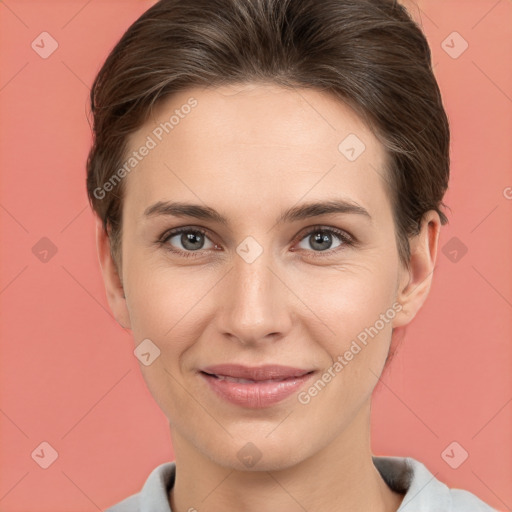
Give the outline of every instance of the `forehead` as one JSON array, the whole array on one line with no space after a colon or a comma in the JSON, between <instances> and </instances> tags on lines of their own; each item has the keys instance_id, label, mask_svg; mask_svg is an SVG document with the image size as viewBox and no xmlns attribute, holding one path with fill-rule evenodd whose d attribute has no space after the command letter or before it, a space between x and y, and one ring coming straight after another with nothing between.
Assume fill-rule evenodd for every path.
<instances>
[{"instance_id":1,"label":"forehead","mask_svg":"<svg viewBox=\"0 0 512 512\"><path fill-rule=\"evenodd\" d=\"M345 196L363 205L378 215L380 209L389 207L384 184L386 155L383 147L354 111L333 96L316 90L283 88L275 85L254 83L213 88L192 88L176 93L158 105L147 122L128 138L129 154L144 146L151 146L126 179L125 207L138 217L150 203L172 199L201 201L211 206L219 205L229 215L227 203L261 208L262 202L271 205L295 203L302 198L309 200Z\"/></svg>"}]
</instances>

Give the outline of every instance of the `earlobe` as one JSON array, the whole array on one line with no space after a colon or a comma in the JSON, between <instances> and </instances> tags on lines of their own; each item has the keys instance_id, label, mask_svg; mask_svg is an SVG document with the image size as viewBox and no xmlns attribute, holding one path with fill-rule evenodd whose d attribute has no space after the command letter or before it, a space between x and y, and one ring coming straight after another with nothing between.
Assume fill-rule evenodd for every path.
<instances>
[{"instance_id":1,"label":"earlobe","mask_svg":"<svg viewBox=\"0 0 512 512\"><path fill-rule=\"evenodd\" d=\"M101 219L95 215L96 225L96 239L97 251L108 302L116 320L123 328L131 328L129 315L122 280L119 274L111 254L110 245L110 240L104 228Z\"/></svg>"},{"instance_id":2,"label":"earlobe","mask_svg":"<svg viewBox=\"0 0 512 512\"><path fill-rule=\"evenodd\" d=\"M431 210L425 214L422 220L420 232L409 240L411 253L409 269L403 269L400 285L397 294L397 300L402 306L401 313L394 318L393 327L400 327L409 324L419 311L427 298L432 282L437 253L441 222L437 211Z\"/></svg>"}]
</instances>

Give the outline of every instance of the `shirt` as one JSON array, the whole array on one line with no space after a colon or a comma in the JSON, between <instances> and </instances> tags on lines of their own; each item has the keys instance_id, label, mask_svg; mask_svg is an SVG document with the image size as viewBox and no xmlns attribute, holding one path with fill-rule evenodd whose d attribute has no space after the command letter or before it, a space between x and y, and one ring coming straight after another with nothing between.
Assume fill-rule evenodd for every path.
<instances>
[{"instance_id":1,"label":"shirt","mask_svg":"<svg viewBox=\"0 0 512 512\"><path fill-rule=\"evenodd\" d=\"M457 489L451 489L435 478L427 468L420 462L410 457L382 457L372 456L373 462L384 480L391 489L405 495L397 512L498 512L468 491ZM176 462L166 462L153 469L139 493L130 496L106 510L105 512L172 512L168 498L170 490L174 484L176 466Z\"/></svg>"}]
</instances>

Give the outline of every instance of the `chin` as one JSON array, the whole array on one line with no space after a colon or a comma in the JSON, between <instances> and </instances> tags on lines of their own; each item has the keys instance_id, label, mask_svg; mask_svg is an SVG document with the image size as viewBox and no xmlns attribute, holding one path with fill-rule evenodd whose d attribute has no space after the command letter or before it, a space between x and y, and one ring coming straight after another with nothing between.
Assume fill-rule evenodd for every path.
<instances>
[{"instance_id":1,"label":"chin","mask_svg":"<svg viewBox=\"0 0 512 512\"><path fill-rule=\"evenodd\" d=\"M215 446L216 450L213 454L211 451L209 456L212 461L224 467L241 471L276 471L288 469L308 457L308 454L304 453L298 447L302 445L289 438L286 444L282 438L269 439L266 434L248 436L241 439L232 438L230 444L219 452L219 445Z\"/></svg>"}]
</instances>

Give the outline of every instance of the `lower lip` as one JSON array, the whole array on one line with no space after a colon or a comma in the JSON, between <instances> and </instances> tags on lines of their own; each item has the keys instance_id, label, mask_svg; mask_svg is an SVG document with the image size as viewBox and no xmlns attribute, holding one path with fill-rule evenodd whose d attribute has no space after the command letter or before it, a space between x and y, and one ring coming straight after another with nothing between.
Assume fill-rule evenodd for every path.
<instances>
[{"instance_id":1,"label":"lower lip","mask_svg":"<svg viewBox=\"0 0 512 512\"><path fill-rule=\"evenodd\" d=\"M269 407L283 400L298 390L308 381L313 377L314 373L307 374L300 377L296 377L280 381L261 383L256 382L252 383L241 383L228 381L200 372L201 377L205 380L213 391L222 398L234 404L253 409Z\"/></svg>"}]
</instances>

